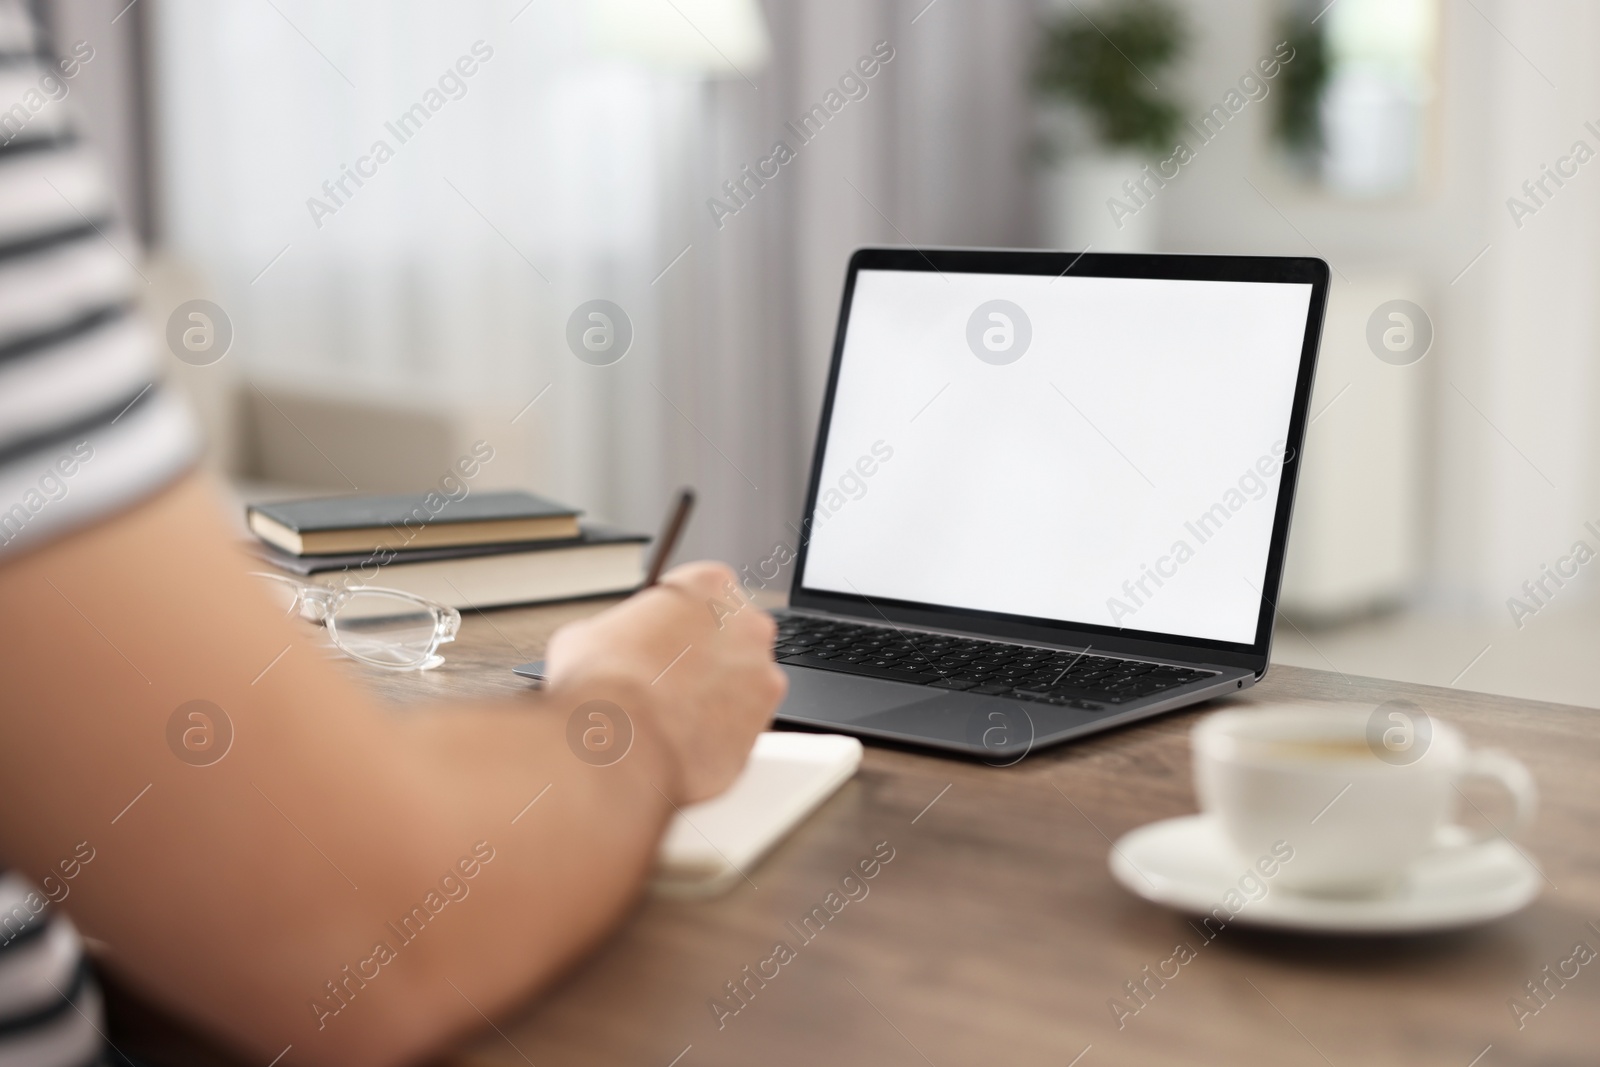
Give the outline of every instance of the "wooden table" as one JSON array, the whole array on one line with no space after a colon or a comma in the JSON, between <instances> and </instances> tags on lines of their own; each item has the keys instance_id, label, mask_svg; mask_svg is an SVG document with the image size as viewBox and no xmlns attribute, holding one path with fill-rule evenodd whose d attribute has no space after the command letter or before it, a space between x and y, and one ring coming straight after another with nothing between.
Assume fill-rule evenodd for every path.
<instances>
[{"instance_id":1,"label":"wooden table","mask_svg":"<svg viewBox=\"0 0 1600 1067\"><path fill-rule=\"evenodd\" d=\"M1229 704L1277 700L1378 702L1402 696L1463 727L1474 744L1506 748L1530 766L1542 789L1542 811L1524 846L1549 876L1542 898L1517 916L1472 930L1414 938L1327 939L1255 932L1233 925L1206 945L1183 917L1135 898L1111 880L1106 861L1110 840L1146 822L1195 810L1186 733L1202 708L1036 754L1007 770L872 745L859 774L726 896L706 902L645 901L596 955L544 998L460 1050L451 1062L475 1065L698 1067L715 1064L1030 1065L1306 1064L1477 1067L1600 1063L1600 958L1584 967L1520 1028L1508 1003L1585 944L1600 953L1600 721L1594 711L1278 666L1264 682ZM392 699L515 693L526 689L508 667L537 656L554 627L603 606L589 603L468 615L446 665L424 677L374 673L374 683ZM850 903L808 944L790 929L882 842L894 851L864 898ZM1120 1027L1108 1003L1183 943L1197 956ZM720 1028L709 1003L768 956L782 939L796 955Z\"/></svg>"}]
</instances>

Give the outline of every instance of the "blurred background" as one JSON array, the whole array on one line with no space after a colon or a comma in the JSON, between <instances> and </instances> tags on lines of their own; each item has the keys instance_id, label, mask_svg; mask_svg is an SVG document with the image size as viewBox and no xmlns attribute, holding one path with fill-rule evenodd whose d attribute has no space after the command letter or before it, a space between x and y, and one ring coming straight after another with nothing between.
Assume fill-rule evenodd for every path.
<instances>
[{"instance_id":1,"label":"blurred background","mask_svg":"<svg viewBox=\"0 0 1600 1067\"><path fill-rule=\"evenodd\" d=\"M201 415L214 467L246 495L425 489L478 439L496 448L479 484L528 487L629 527L653 529L674 485L695 484L703 499L686 550L752 566L794 538L847 255L862 243L1322 255L1335 278L1274 651L1278 661L1600 707L1600 613L1590 559L1600 548L1595 429L1600 423L1600 162L1599 8L1575 0L455 0L449 3L292 0L39 0L59 53L90 54L67 84L130 229L108 236L141 272L152 326L165 334L188 301L211 301L229 334L224 357L198 366L175 344L167 370ZM579 305L603 298L620 308L631 336L624 359L601 366L576 358L567 327Z\"/></svg>"}]
</instances>

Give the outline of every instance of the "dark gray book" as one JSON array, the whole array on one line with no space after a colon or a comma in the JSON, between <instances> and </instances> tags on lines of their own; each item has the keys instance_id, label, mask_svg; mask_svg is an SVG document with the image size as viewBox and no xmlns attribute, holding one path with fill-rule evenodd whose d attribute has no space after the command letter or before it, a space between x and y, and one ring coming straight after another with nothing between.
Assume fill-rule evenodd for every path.
<instances>
[{"instance_id":1,"label":"dark gray book","mask_svg":"<svg viewBox=\"0 0 1600 1067\"><path fill-rule=\"evenodd\" d=\"M574 539L580 536L577 510L523 491L474 492L456 501L436 491L422 494L327 497L253 505L246 510L249 528L266 542L286 552L303 555L370 552L382 548L397 550Z\"/></svg>"},{"instance_id":2,"label":"dark gray book","mask_svg":"<svg viewBox=\"0 0 1600 1067\"><path fill-rule=\"evenodd\" d=\"M629 592L640 586L644 572L644 550L650 538L607 527L585 525L577 538L517 545L485 545L312 556L292 554L263 543L253 547L257 556L274 568L300 578L331 585L358 584L398 589L464 610L519 604L529 604Z\"/></svg>"}]
</instances>

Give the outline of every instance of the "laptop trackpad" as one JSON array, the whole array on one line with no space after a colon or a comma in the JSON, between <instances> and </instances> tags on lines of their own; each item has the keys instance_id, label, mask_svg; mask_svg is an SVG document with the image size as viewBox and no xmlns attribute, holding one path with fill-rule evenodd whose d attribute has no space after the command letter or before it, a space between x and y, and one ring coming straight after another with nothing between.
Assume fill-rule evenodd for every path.
<instances>
[{"instance_id":1,"label":"laptop trackpad","mask_svg":"<svg viewBox=\"0 0 1600 1067\"><path fill-rule=\"evenodd\" d=\"M1090 723L1097 717L1094 713L890 682L805 668L785 668L792 688L778 715L813 724L835 723L916 740L952 742L998 758L1015 758L1030 750L1037 739Z\"/></svg>"},{"instance_id":2,"label":"laptop trackpad","mask_svg":"<svg viewBox=\"0 0 1600 1067\"><path fill-rule=\"evenodd\" d=\"M855 723L867 717L901 706L926 700L929 694L924 687L866 677L807 668L784 666L789 682L789 692L778 714L809 722L838 723Z\"/></svg>"},{"instance_id":3,"label":"laptop trackpad","mask_svg":"<svg viewBox=\"0 0 1600 1067\"><path fill-rule=\"evenodd\" d=\"M1086 724L1095 717L1092 713L994 697L981 697L953 691L869 715L852 723L858 728L963 745L991 758L1016 759L1027 753L1038 739Z\"/></svg>"}]
</instances>

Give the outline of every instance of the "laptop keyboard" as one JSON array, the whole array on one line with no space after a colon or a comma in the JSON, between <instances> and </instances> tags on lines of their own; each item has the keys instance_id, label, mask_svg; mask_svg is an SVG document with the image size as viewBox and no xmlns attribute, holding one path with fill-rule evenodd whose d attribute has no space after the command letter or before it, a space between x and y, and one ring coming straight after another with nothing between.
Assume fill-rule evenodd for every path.
<instances>
[{"instance_id":1,"label":"laptop keyboard","mask_svg":"<svg viewBox=\"0 0 1600 1067\"><path fill-rule=\"evenodd\" d=\"M1211 672L1176 666L982 640L907 631L797 615L779 616L775 655L780 663L925 685L934 688L1008 697L1088 710L1103 710L1215 675Z\"/></svg>"}]
</instances>

